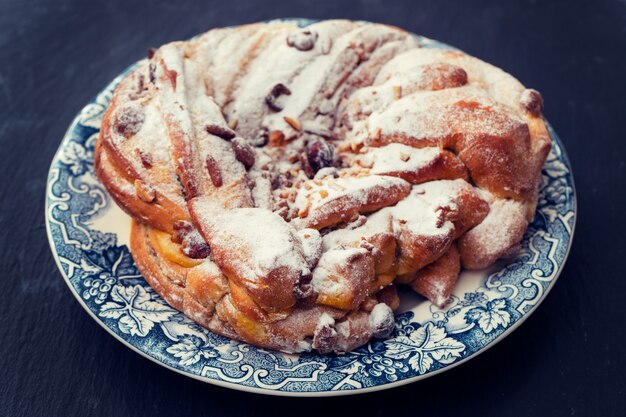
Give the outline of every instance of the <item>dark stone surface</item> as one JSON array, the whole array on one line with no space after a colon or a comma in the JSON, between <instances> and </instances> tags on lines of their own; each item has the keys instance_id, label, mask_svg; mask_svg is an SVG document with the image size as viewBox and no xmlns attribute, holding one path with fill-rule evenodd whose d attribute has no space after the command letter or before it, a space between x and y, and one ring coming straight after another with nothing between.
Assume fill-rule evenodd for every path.
<instances>
[{"instance_id":1,"label":"dark stone surface","mask_svg":"<svg viewBox=\"0 0 626 417\"><path fill-rule=\"evenodd\" d=\"M624 416L626 403L625 268L624 222L626 158L624 123L626 119L626 7L625 1L434 1L252 1L159 1L0 0L0 277L0 415L5 416L245 416L258 414L326 415L339 410L345 415L566 416ZM48 247L43 219L45 182L49 163L69 123L82 106L126 66L143 56L148 47L187 37L211 28L272 18L295 16L318 18L344 17L385 22L455 45L516 75L524 84L542 91L546 104L545 113L565 143L575 171L579 205L578 225L570 258L554 290L532 317L502 343L466 364L431 379L392 390L353 397L326 399L282 399L231 391L186 378L148 361L116 341L87 315L72 296L56 268Z\"/></svg>"}]
</instances>

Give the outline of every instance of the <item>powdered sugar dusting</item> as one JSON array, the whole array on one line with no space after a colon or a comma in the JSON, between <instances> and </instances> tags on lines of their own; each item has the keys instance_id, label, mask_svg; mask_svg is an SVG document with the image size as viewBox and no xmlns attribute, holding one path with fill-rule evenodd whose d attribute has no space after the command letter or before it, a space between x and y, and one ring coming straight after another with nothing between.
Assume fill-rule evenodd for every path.
<instances>
[{"instance_id":1,"label":"powdered sugar dusting","mask_svg":"<svg viewBox=\"0 0 626 417\"><path fill-rule=\"evenodd\" d=\"M434 181L424 184L414 186L410 194L395 206L387 209L390 213L393 219L394 230L399 233L402 228L410 229L415 235L426 236L435 236L448 234L452 230L454 226L451 221L447 220L442 224L440 224L440 211L442 207L447 207L453 210L457 208L455 201L456 194L458 187L465 184L464 180L444 181Z\"/></svg>"},{"instance_id":2,"label":"powdered sugar dusting","mask_svg":"<svg viewBox=\"0 0 626 417\"><path fill-rule=\"evenodd\" d=\"M330 250L323 253L316 268L314 269L311 284L314 290L319 293L332 294L345 294L349 291L348 287L351 283L341 279L341 275L337 273L337 268L347 265L349 260L356 256L368 254L367 250L362 248L340 248L338 249Z\"/></svg>"},{"instance_id":3,"label":"powdered sugar dusting","mask_svg":"<svg viewBox=\"0 0 626 417\"><path fill-rule=\"evenodd\" d=\"M370 117L366 132L361 133L371 138L379 128L382 135L396 135L412 138L411 143L419 144L424 141L424 147L457 134L462 134L468 137L480 134L488 134L496 137L508 135L514 127L524 123L519 118L488 96L485 91L477 87L469 85L459 88L415 93L395 102L382 112L374 114ZM458 106L459 102L468 103L468 106Z\"/></svg>"},{"instance_id":4,"label":"powdered sugar dusting","mask_svg":"<svg viewBox=\"0 0 626 417\"><path fill-rule=\"evenodd\" d=\"M259 208L236 208L219 213L211 212L206 213L202 223L213 226L215 232L211 239L226 250L239 253L243 250L247 252L245 262L241 264L242 271L249 270L245 277L253 281L258 276L263 276L267 270L276 269L283 266L304 274L308 273L309 269L304 258L299 240L296 236L296 230L287 223L278 215L268 210Z\"/></svg>"},{"instance_id":5,"label":"powdered sugar dusting","mask_svg":"<svg viewBox=\"0 0 626 417\"><path fill-rule=\"evenodd\" d=\"M414 172L430 163L441 154L441 149L436 147L416 148L401 144L394 143L378 148L371 148L366 155L361 158L362 163L367 165L371 164L371 174L385 174L391 172Z\"/></svg>"},{"instance_id":6,"label":"powdered sugar dusting","mask_svg":"<svg viewBox=\"0 0 626 417\"><path fill-rule=\"evenodd\" d=\"M529 129L523 130L529 118L520 101L524 87L503 71L458 52L419 48L415 39L407 33L387 26L339 20L316 23L303 29L292 23L259 24L212 31L191 41L167 44L137 71L144 81L125 90L137 117L119 128L115 143L127 153L140 151L130 162L146 183L184 208L188 201L193 221L211 247L213 264L232 281L226 304L237 314L260 314L268 346L294 351L317 349L321 339L338 337L343 341L328 350L345 349L369 336L386 337L393 329L393 313L384 303L372 307L377 291L389 284L380 277L411 273L436 259L468 227L461 212L471 205L458 196L468 197L470 186L463 180L440 180L410 185L433 178L455 178L468 175L477 185L489 189L494 195L478 190L492 205L488 218L457 241L463 262L492 262L515 244L526 226L527 201L506 200L474 175L504 161L533 159L539 147L527 146ZM448 288L438 280L429 283L435 303L443 304ZM486 146L473 168L461 146ZM228 319L229 332L245 339L254 329L237 329L238 323ZM275 330L286 323L308 330L297 336ZM276 306L265 295L285 303L278 307L287 318L267 315ZM494 139L515 150L504 156L489 140ZM260 293L280 280L281 298L271 291ZM460 167L461 175L443 174L453 163ZM246 296L251 297L259 311L246 311ZM323 295L310 308L311 290ZM132 186L124 182L124 192L133 195ZM367 296L370 304L357 311ZM522 170L512 165L510 175ZM515 199L523 192L511 191ZM330 311L314 310L322 305Z\"/></svg>"},{"instance_id":7,"label":"powdered sugar dusting","mask_svg":"<svg viewBox=\"0 0 626 417\"><path fill-rule=\"evenodd\" d=\"M376 187L389 188L405 183L403 180L394 178L373 175L360 177L348 176L337 178L327 177L322 180L318 180L308 183L308 189L303 187L298 194L293 207L300 209L310 206L313 212L317 207L324 204L329 204L342 197L349 197L352 205L365 204L369 193Z\"/></svg>"}]
</instances>

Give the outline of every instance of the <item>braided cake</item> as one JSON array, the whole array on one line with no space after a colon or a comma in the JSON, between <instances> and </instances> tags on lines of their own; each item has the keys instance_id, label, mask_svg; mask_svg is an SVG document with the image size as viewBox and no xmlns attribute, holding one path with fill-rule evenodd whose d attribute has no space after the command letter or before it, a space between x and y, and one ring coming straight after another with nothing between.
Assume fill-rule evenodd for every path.
<instances>
[{"instance_id":1,"label":"braided cake","mask_svg":"<svg viewBox=\"0 0 626 417\"><path fill-rule=\"evenodd\" d=\"M213 30L190 41L169 43L150 53L119 85L104 116L95 155L97 174L115 201L132 217L131 252L142 275L167 302L193 320L219 334L263 347L290 352L348 352L374 337L387 338L394 329L393 310L400 305L396 285L407 285L441 308L447 303L462 268L483 269L516 249L535 210L540 171L552 143L542 116L542 96L497 68L457 51L421 47L414 36L395 27L332 19L301 28L291 22L276 22Z\"/></svg>"}]
</instances>

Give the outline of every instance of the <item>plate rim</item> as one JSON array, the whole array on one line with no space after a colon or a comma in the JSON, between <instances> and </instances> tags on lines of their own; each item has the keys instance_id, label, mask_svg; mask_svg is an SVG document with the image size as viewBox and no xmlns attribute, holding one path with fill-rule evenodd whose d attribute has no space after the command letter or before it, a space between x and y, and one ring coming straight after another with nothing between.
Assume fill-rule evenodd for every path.
<instances>
[{"instance_id":1,"label":"plate rim","mask_svg":"<svg viewBox=\"0 0 626 417\"><path fill-rule=\"evenodd\" d=\"M273 390L266 388L252 387L232 382L215 379L195 374L176 368L149 355L121 337L97 317L75 290L60 261L57 248L54 241L48 216L50 201L49 197L53 184L51 178L60 154L68 143L71 135L78 125L82 110L96 99L94 97L81 108L68 127L51 161L46 181L44 216L47 238L56 266L72 294L78 301L81 306L98 325L104 329L122 344L143 357L169 370L202 382L221 387L245 392L275 396L292 397L322 397L355 395L368 393L390 389L424 380L454 368L470 360L487 351L507 337L529 318L544 301L555 285L562 273L569 256L575 234L578 216L578 201L573 168L565 147L558 135L551 135L552 140L559 143L561 151L561 156L567 164L571 181L571 199L573 214L573 219L567 247L562 261L555 275L538 300L531 308L502 333L475 352L459 360L433 371L400 380L374 386L348 390L292 391ZM119 76L128 72L137 63L133 63L118 74L102 89L95 95L97 96L115 82ZM289 18L279 20L296 21L311 21L311 19ZM552 132L556 133L545 116L544 120ZM432 40L419 34L421 38Z\"/></svg>"}]
</instances>

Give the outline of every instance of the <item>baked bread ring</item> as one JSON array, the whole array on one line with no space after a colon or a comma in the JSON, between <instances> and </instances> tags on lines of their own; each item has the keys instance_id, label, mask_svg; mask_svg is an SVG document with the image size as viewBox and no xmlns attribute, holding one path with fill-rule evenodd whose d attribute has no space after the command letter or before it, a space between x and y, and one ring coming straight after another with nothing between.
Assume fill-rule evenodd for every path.
<instances>
[{"instance_id":1,"label":"baked bread ring","mask_svg":"<svg viewBox=\"0 0 626 417\"><path fill-rule=\"evenodd\" d=\"M290 22L275 22L212 30L192 40L167 44L157 49L120 83L104 116L95 152L96 172L114 200L132 217L131 252L146 281L172 306L214 332L266 348L292 352L345 352L360 346L373 337L386 338L394 330L393 311L400 305L396 285L407 285L443 309L462 270L485 268L516 248L535 212L541 169L552 143L542 116L543 102L539 92L526 88L504 71L460 52L422 47L414 36L396 27L332 19L301 28Z\"/></svg>"}]
</instances>

